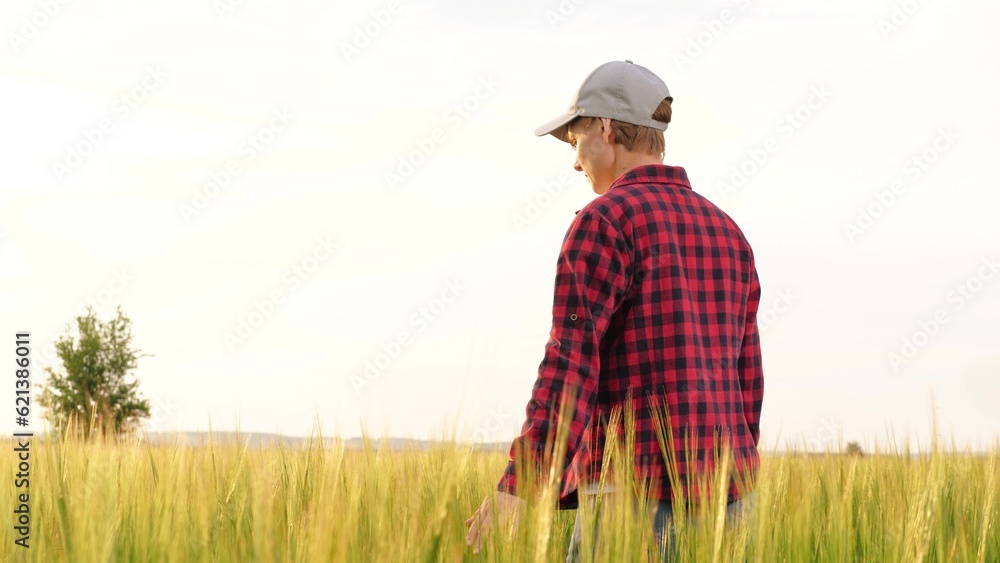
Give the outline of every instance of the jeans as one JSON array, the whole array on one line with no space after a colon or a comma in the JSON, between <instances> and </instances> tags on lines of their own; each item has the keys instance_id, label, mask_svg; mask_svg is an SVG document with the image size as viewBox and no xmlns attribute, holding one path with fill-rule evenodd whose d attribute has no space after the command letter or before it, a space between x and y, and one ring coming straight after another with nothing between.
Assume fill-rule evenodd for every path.
<instances>
[{"instance_id":1,"label":"jeans","mask_svg":"<svg viewBox=\"0 0 1000 563\"><path fill-rule=\"evenodd\" d=\"M670 501L657 501L653 523L654 540L661 548L660 561L671 561L676 560L676 541L673 520L673 507ZM727 505L726 510L726 522L727 530L732 530L733 526L742 518L748 521L752 513L755 495L753 491L742 498ZM582 516L578 509L566 560L569 563L576 563L581 561L580 555L582 535ZM580 502L588 502L592 508L598 495L580 495ZM594 545L596 549L597 534L595 529L594 538ZM699 519L693 518L692 524L697 525ZM606 498L616 493L607 493Z\"/></svg>"}]
</instances>

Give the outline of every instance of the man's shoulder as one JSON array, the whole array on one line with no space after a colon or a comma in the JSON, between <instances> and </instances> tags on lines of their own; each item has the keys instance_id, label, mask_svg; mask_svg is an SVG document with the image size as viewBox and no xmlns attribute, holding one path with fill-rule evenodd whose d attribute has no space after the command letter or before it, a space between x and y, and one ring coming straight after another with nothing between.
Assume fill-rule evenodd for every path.
<instances>
[{"instance_id":1,"label":"man's shoulder","mask_svg":"<svg viewBox=\"0 0 1000 563\"><path fill-rule=\"evenodd\" d=\"M748 245L744 234L734 219L720 207L705 196L694 191L683 168L677 167L658 166L646 167L637 174L633 170L619 178L608 191L592 200L577 213L602 217L624 233L632 233L637 228L643 232L652 222L666 227L666 231L671 231L673 225L678 223L716 225L731 233Z\"/></svg>"},{"instance_id":2,"label":"man's shoulder","mask_svg":"<svg viewBox=\"0 0 1000 563\"><path fill-rule=\"evenodd\" d=\"M704 196L694 191L683 168L663 165L637 167L624 174L604 193L594 199L579 211L603 216L611 220L630 220L642 215L660 215L674 213L686 213L696 207L709 212L721 212L720 208Z\"/></svg>"}]
</instances>

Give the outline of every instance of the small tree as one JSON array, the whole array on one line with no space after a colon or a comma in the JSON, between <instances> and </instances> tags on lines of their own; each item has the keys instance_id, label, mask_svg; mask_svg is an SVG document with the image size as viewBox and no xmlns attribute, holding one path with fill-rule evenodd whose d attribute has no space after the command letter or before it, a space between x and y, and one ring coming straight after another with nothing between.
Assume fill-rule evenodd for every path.
<instances>
[{"instance_id":1,"label":"small tree","mask_svg":"<svg viewBox=\"0 0 1000 563\"><path fill-rule=\"evenodd\" d=\"M846 454L853 456L864 456L863 451L859 443L855 441L847 443L846 450Z\"/></svg>"},{"instance_id":2,"label":"small tree","mask_svg":"<svg viewBox=\"0 0 1000 563\"><path fill-rule=\"evenodd\" d=\"M103 436L119 436L135 430L142 419L150 415L150 404L138 394L138 382L131 374L143 352L132 348L131 322L119 307L115 318L107 322L100 321L90 306L85 314L76 318L77 334L75 340L70 330L55 343L56 352L62 363L62 368L57 370L47 366L48 383L43 386L39 401L46 410L45 418L61 433L68 428L76 428L88 439L95 430Z\"/></svg>"}]
</instances>

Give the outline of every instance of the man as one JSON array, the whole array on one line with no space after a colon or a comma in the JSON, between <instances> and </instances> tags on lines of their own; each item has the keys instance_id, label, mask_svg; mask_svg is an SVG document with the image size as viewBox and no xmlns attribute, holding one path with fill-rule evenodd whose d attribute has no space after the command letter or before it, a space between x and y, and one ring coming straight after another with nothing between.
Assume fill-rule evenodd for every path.
<instances>
[{"instance_id":1,"label":"man","mask_svg":"<svg viewBox=\"0 0 1000 563\"><path fill-rule=\"evenodd\" d=\"M597 494L608 427L614 424L613 410L630 411L634 422L634 474L656 506L656 537L672 538L670 508L694 506L710 498L710 490L699 486L699 480L717 468L730 468L727 514L735 514L750 502L759 458L757 449L763 392L763 377L756 315L761 291L751 248L735 221L708 200L693 191L683 168L663 165L664 132L671 118L673 99L663 81L646 68L628 61L603 64L586 77L567 113L535 130L537 136L551 135L576 149L575 171L583 171L598 197L578 212L564 240L558 259L551 334L527 408L522 434L512 444L510 463L499 482L496 505L501 520L515 523L531 493L518 486L531 476L537 482L547 471L545 460L561 451L553 446L560 422L568 436L563 454L552 462L561 476L559 508L578 508L580 495ZM467 543L477 552L495 512L489 496L468 523ZM581 523L579 512L568 559L578 555ZM613 491L615 484L608 468L603 492ZM572 410L560 413L563 400Z\"/></svg>"}]
</instances>

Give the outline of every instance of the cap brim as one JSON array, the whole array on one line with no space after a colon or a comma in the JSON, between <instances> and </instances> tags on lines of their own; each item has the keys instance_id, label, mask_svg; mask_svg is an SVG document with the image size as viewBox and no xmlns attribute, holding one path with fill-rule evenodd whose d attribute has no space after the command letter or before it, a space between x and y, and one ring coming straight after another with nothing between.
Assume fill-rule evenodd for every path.
<instances>
[{"instance_id":1,"label":"cap brim","mask_svg":"<svg viewBox=\"0 0 1000 563\"><path fill-rule=\"evenodd\" d=\"M564 142L568 142L567 135L568 124L580 115L581 111L579 110L575 112L562 115L533 130L536 136L542 136L550 134L554 136L558 139Z\"/></svg>"}]
</instances>

